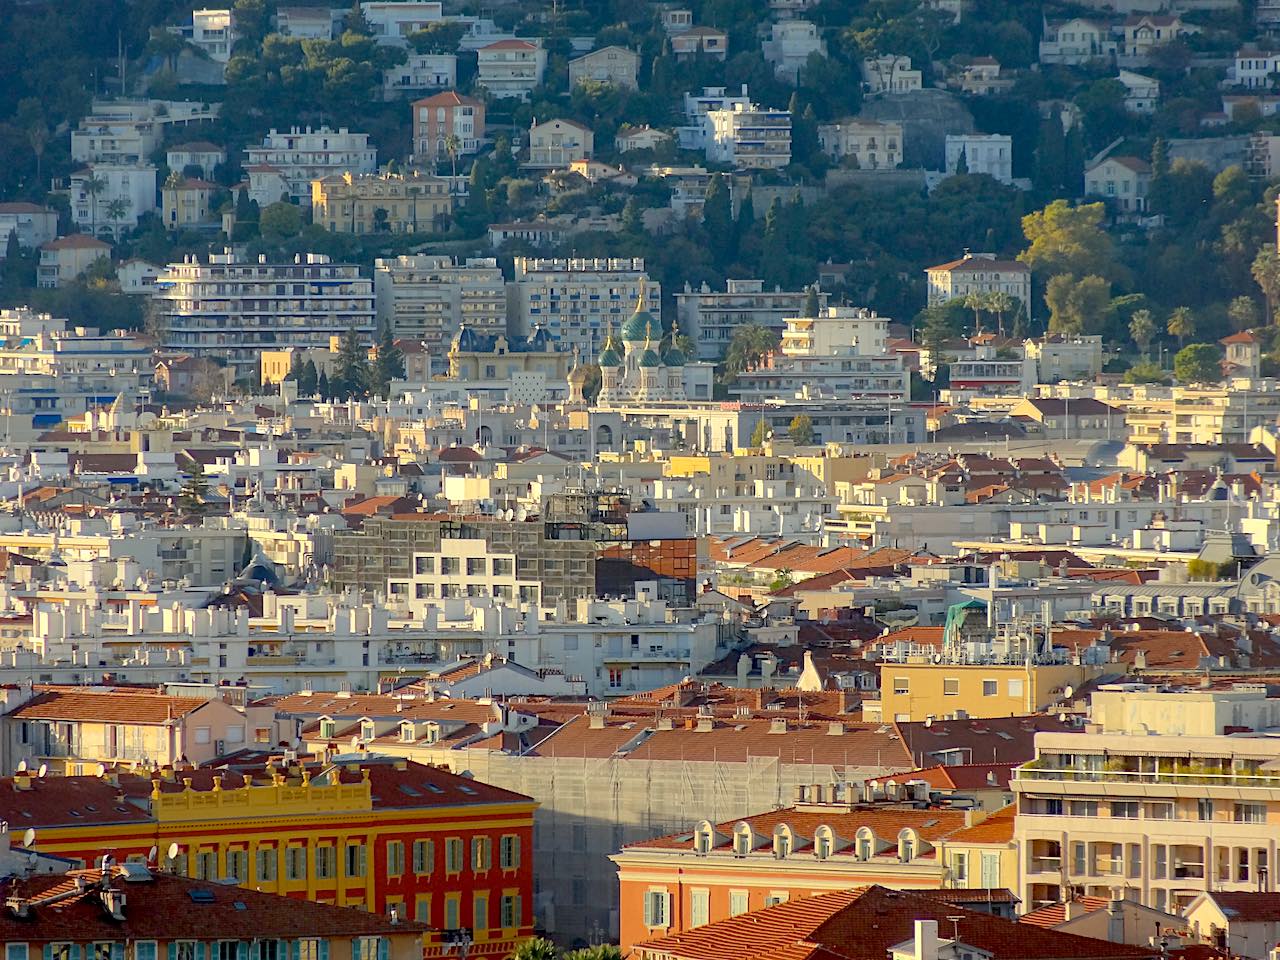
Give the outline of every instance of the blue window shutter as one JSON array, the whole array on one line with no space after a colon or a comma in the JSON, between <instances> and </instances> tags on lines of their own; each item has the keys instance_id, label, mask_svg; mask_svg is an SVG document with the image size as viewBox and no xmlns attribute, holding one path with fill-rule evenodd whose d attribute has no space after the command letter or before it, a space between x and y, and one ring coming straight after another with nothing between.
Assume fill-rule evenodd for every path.
<instances>
[{"instance_id":1,"label":"blue window shutter","mask_svg":"<svg viewBox=\"0 0 1280 960\"><path fill-rule=\"evenodd\" d=\"M291 960L300 960L300 956L301 952L300 947L300 940L295 939L291 943Z\"/></svg>"},{"instance_id":2,"label":"blue window shutter","mask_svg":"<svg viewBox=\"0 0 1280 960\"><path fill-rule=\"evenodd\" d=\"M207 945L203 942L197 942L195 952L196 956L196 960L206 960L207 954Z\"/></svg>"},{"instance_id":3,"label":"blue window shutter","mask_svg":"<svg viewBox=\"0 0 1280 960\"><path fill-rule=\"evenodd\" d=\"M377 950L377 960L389 960L389 940L385 937L380 937L378 941Z\"/></svg>"},{"instance_id":4,"label":"blue window shutter","mask_svg":"<svg viewBox=\"0 0 1280 960\"><path fill-rule=\"evenodd\" d=\"M329 960L329 941L326 939L320 939L318 942L317 960Z\"/></svg>"},{"instance_id":5,"label":"blue window shutter","mask_svg":"<svg viewBox=\"0 0 1280 960\"><path fill-rule=\"evenodd\" d=\"M52 956L52 944L46 943L43 948L43 960L51 960Z\"/></svg>"},{"instance_id":6,"label":"blue window shutter","mask_svg":"<svg viewBox=\"0 0 1280 960\"><path fill-rule=\"evenodd\" d=\"M239 941L237 945L237 960L249 960L249 945L247 941Z\"/></svg>"},{"instance_id":7,"label":"blue window shutter","mask_svg":"<svg viewBox=\"0 0 1280 960\"><path fill-rule=\"evenodd\" d=\"M177 943L174 941L170 941L167 946L167 954L168 960L176 960L177 956Z\"/></svg>"},{"instance_id":8,"label":"blue window shutter","mask_svg":"<svg viewBox=\"0 0 1280 960\"><path fill-rule=\"evenodd\" d=\"M111 956L112 960L124 960L124 944L121 942L113 942L111 948Z\"/></svg>"}]
</instances>

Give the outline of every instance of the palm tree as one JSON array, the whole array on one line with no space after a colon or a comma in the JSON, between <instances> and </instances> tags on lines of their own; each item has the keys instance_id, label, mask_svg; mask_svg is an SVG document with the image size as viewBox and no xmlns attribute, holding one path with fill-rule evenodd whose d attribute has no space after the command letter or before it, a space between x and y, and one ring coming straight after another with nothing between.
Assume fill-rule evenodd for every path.
<instances>
[{"instance_id":1,"label":"palm tree","mask_svg":"<svg viewBox=\"0 0 1280 960\"><path fill-rule=\"evenodd\" d=\"M83 189L91 198L91 233L96 237L97 229L97 197L107 188L107 181L91 169L89 177L84 182Z\"/></svg>"},{"instance_id":2,"label":"palm tree","mask_svg":"<svg viewBox=\"0 0 1280 960\"><path fill-rule=\"evenodd\" d=\"M106 215L109 222L113 225L112 231L114 239L119 240L119 224L127 215L130 204L128 197L119 197L109 200L106 206Z\"/></svg>"},{"instance_id":3,"label":"palm tree","mask_svg":"<svg viewBox=\"0 0 1280 960\"><path fill-rule=\"evenodd\" d=\"M1133 313L1129 323L1129 332L1132 339L1145 356L1156 333L1155 322L1150 310L1140 309Z\"/></svg>"},{"instance_id":4,"label":"palm tree","mask_svg":"<svg viewBox=\"0 0 1280 960\"><path fill-rule=\"evenodd\" d=\"M1264 244L1251 265L1252 276L1261 289L1266 303L1268 324L1274 321L1275 315L1275 307L1280 295L1280 258L1275 244Z\"/></svg>"},{"instance_id":5,"label":"palm tree","mask_svg":"<svg viewBox=\"0 0 1280 960\"><path fill-rule=\"evenodd\" d=\"M455 183L457 175L457 159L461 149L461 143L460 139L456 134L451 132L444 138L444 147L451 160L453 180L450 187L451 193L455 191Z\"/></svg>"},{"instance_id":6,"label":"palm tree","mask_svg":"<svg viewBox=\"0 0 1280 960\"><path fill-rule=\"evenodd\" d=\"M1013 310L1014 300L1012 296L1006 292L997 290L989 293L986 298L986 309L996 315L998 334L1003 339L1003 316Z\"/></svg>"},{"instance_id":7,"label":"palm tree","mask_svg":"<svg viewBox=\"0 0 1280 960\"><path fill-rule=\"evenodd\" d=\"M987 308L987 294L975 291L966 295L964 299L964 306L968 309L973 311L975 323L975 333L981 332L981 315Z\"/></svg>"},{"instance_id":8,"label":"palm tree","mask_svg":"<svg viewBox=\"0 0 1280 960\"><path fill-rule=\"evenodd\" d=\"M1177 338L1180 348L1188 337L1194 336L1196 331L1196 324L1194 316L1189 308L1184 306L1174 309L1168 320L1167 329L1169 334Z\"/></svg>"}]
</instances>

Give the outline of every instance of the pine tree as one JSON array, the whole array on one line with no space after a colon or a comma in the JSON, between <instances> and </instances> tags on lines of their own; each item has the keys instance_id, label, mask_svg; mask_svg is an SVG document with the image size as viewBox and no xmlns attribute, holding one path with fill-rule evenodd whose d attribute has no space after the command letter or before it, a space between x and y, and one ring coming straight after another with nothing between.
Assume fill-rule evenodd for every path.
<instances>
[{"instance_id":1,"label":"pine tree","mask_svg":"<svg viewBox=\"0 0 1280 960\"><path fill-rule=\"evenodd\" d=\"M370 372L367 351L362 343L358 332L353 326L343 335L339 349L334 378L331 382L335 395L342 399L366 396L370 387Z\"/></svg>"},{"instance_id":2,"label":"pine tree","mask_svg":"<svg viewBox=\"0 0 1280 960\"><path fill-rule=\"evenodd\" d=\"M707 242L717 266L723 269L730 261L733 238L732 206L728 184L723 174L716 174L711 180L706 192L703 209L703 222L707 235Z\"/></svg>"},{"instance_id":3,"label":"pine tree","mask_svg":"<svg viewBox=\"0 0 1280 960\"><path fill-rule=\"evenodd\" d=\"M308 359L303 366L302 372L298 380L298 396L312 396L316 394L318 383L317 367L313 359Z\"/></svg>"},{"instance_id":4,"label":"pine tree","mask_svg":"<svg viewBox=\"0 0 1280 960\"><path fill-rule=\"evenodd\" d=\"M20 245L16 228L11 230L6 241L6 249L5 253L6 263L11 264L15 264L21 253Z\"/></svg>"},{"instance_id":5,"label":"pine tree","mask_svg":"<svg viewBox=\"0 0 1280 960\"><path fill-rule=\"evenodd\" d=\"M1151 181L1148 189L1147 204L1149 210L1156 214L1165 214L1169 210L1171 198L1170 167L1167 144L1163 139L1157 138L1153 144L1151 156Z\"/></svg>"},{"instance_id":6,"label":"pine tree","mask_svg":"<svg viewBox=\"0 0 1280 960\"><path fill-rule=\"evenodd\" d=\"M285 379L290 381L299 382L301 378L304 364L303 355L301 350L294 350L291 357L291 368Z\"/></svg>"},{"instance_id":7,"label":"pine tree","mask_svg":"<svg viewBox=\"0 0 1280 960\"><path fill-rule=\"evenodd\" d=\"M811 285L807 289L801 316L807 318L814 318L818 316L820 308L820 302L816 286Z\"/></svg>"},{"instance_id":8,"label":"pine tree","mask_svg":"<svg viewBox=\"0 0 1280 960\"><path fill-rule=\"evenodd\" d=\"M327 369L320 372L317 379L316 394L321 400L330 400L332 397L332 388L329 379Z\"/></svg>"},{"instance_id":9,"label":"pine tree","mask_svg":"<svg viewBox=\"0 0 1280 960\"><path fill-rule=\"evenodd\" d=\"M384 323L381 330L371 375L372 390L384 399L389 397L392 380L405 378L405 365L403 351L396 345L389 322Z\"/></svg>"},{"instance_id":10,"label":"pine tree","mask_svg":"<svg viewBox=\"0 0 1280 960\"><path fill-rule=\"evenodd\" d=\"M962 148L957 159L955 171L955 175L967 175L969 171L966 152L964 148Z\"/></svg>"},{"instance_id":11,"label":"pine tree","mask_svg":"<svg viewBox=\"0 0 1280 960\"><path fill-rule=\"evenodd\" d=\"M193 460L191 465L189 478L182 484L178 499L178 506L184 513L199 515L205 513L208 483L204 473L203 465L198 461Z\"/></svg>"}]
</instances>

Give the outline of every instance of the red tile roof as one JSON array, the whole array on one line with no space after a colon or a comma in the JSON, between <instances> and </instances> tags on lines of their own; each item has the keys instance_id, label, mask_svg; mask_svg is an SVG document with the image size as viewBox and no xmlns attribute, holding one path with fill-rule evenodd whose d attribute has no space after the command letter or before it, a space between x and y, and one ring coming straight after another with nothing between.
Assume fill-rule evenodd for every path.
<instances>
[{"instance_id":1,"label":"red tile roof","mask_svg":"<svg viewBox=\"0 0 1280 960\"><path fill-rule=\"evenodd\" d=\"M1037 928L974 911L921 894L871 886L795 900L637 945L634 954L641 960L741 960L789 958L841 958L845 960L883 960L891 947L914 938L914 920L936 920L944 937L957 932L962 943L975 947L997 960L1106 960L1155 957L1153 950Z\"/></svg>"},{"instance_id":2,"label":"red tile roof","mask_svg":"<svg viewBox=\"0 0 1280 960\"><path fill-rule=\"evenodd\" d=\"M41 245L41 250L82 249L98 249L109 250L111 245L85 234L72 234Z\"/></svg>"},{"instance_id":3,"label":"red tile roof","mask_svg":"<svg viewBox=\"0 0 1280 960\"><path fill-rule=\"evenodd\" d=\"M1007 789L1012 768L1018 764L1011 762L998 763L983 763L959 765L939 765L872 778L871 782L884 783L890 780L900 784L912 781L926 781L930 786L940 789L963 790L990 789Z\"/></svg>"},{"instance_id":4,"label":"red tile roof","mask_svg":"<svg viewBox=\"0 0 1280 960\"><path fill-rule=\"evenodd\" d=\"M208 701L192 697L174 697L142 692L89 692L52 691L39 694L10 713L10 717L25 720L29 719L75 721L118 722L145 725L158 725L181 718L205 705Z\"/></svg>"},{"instance_id":5,"label":"red tile roof","mask_svg":"<svg viewBox=\"0 0 1280 960\"><path fill-rule=\"evenodd\" d=\"M1067 906L1063 903L1055 903L1032 911L1020 917L1018 922L1044 928L1050 928L1058 926L1066 921ZM1091 913L1107 908L1109 902L1108 898L1089 896L1078 896L1073 899L1082 908L1081 913Z\"/></svg>"},{"instance_id":6,"label":"red tile roof","mask_svg":"<svg viewBox=\"0 0 1280 960\"><path fill-rule=\"evenodd\" d=\"M248 940L307 937L346 938L398 935L421 937L429 928L403 918L393 921L390 917L352 907L341 907L255 891L251 889L156 872L147 880L126 882L117 867L108 884L125 895L124 920L113 920L100 901L101 870L80 870L67 875L41 875L28 877L7 892L38 903L25 919L6 909L0 913L0 937L6 942L62 942L208 939ZM78 879L89 882L83 892L76 896ZM53 896L67 896L54 902Z\"/></svg>"},{"instance_id":7,"label":"red tile roof","mask_svg":"<svg viewBox=\"0 0 1280 960\"><path fill-rule=\"evenodd\" d=\"M1016 804L1011 804L993 813L984 820L957 833L948 839L952 844L1003 844L1011 842L1015 824Z\"/></svg>"},{"instance_id":8,"label":"red tile roof","mask_svg":"<svg viewBox=\"0 0 1280 960\"><path fill-rule=\"evenodd\" d=\"M1238 892L1216 891L1207 894L1230 920L1249 923L1256 922L1280 922L1280 893Z\"/></svg>"}]
</instances>

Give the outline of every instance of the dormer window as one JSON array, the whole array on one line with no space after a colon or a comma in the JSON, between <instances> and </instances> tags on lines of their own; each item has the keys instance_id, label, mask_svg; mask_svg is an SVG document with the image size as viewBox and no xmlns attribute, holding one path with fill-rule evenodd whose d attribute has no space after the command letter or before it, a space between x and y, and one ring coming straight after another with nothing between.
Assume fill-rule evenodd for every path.
<instances>
[{"instance_id":1,"label":"dormer window","mask_svg":"<svg viewBox=\"0 0 1280 960\"><path fill-rule=\"evenodd\" d=\"M370 720L362 720L360 726L360 738L365 741L376 739L375 723Z\"/></svg>"},{"instance_id":2,"label":"dormer window","mask_svg":"<svg viewBox=\"0 0 1280 960\"><path fill-rule=\"evenodd\" d=\"M750 827L744 824L738 827L735 831L734 840L734 855L740 857L745 857L751 852L752 846L752 839Z\"/></svg>"},{"instance_id":3,"label":"dormer window","mask_svg":"<svg viewBox=\"0 0 1280 960\"><path fill-rule=\"evenodd\" d=\"M793 838L789 827L784 824L775 829L773 840L774 850L774 855L776 859L785 859L791 854L793 847Z\"/></svg>"},{"instance_id":4,"label":"dormer window","mask_svg":"<svg viewBox=\"0 0 1280 960\"><path fill-rule=\"evenodd\" d=\"M859 830L857 836L857 858L861 861L869 861L874 856L874 837L870 829L864 827Z\"/></svg>"},{"instance_id":5,"label":"dormer window","mask_svg":"<svg viewBox=\"0 0 1280 960\"><path fill-rule=\"evenodd\" d=\"M336 724L334 720L325 718L319 721L319 736L322 738L331 738L335 736Z\"/></svg>"},{"instance_id":6,"label":"dormer window","mask_svg":"<svg viewBox=\"0 0 1280 960\"><path fill-rule=\"evenodd\" d=\"M416 738L416 733L415 724L409 720L401 724L400 733L400 738L402 742L413 742Z\"/></svg>"},{"instance_id":7,"label":"dormer window","mask_svg":"<svg viewBox=\"0 0 1280 960\"><path fill-rule=\"evenodd\" d=\"M900 862L906 863L913 860L918 850L918 839L913 831L908 829L901 832L898 839L899 855Z\"/></svg>"},{"instance_id":8,"label":"dormer window","mask_svg":"<svg viewBox=\"0 0 1280 960\"><path fill-rule=\"evenodd\" d=\"M427 724L425 740L427 744L434 744L439 742L441 730L438 723L432 722Z\"/></svg>"},{"instance_id":9,"label":"dormer window","mask_svg":"<svg viewBox=\"0 0 1280 960\"><path fill-rule=\"evenodd\" d=\"M834 850L834 839L831 828L824 826L819 828L815 835L814 842L814 852L817 859L822 860L828 859L832 854Z\"/></svg>"},{"instance_id":10,"label":"dormer window","mask_svg":"<svg viewBox=\"0 0 1280 960\"><path fill-rule=\"evenodd\" d=\"M694 851L699 855L705 855L709 854L713 845L713 830L709 823L704 823L699 825L694 834Z\"/></svg>"}]
</instances>

